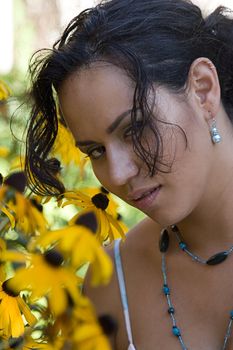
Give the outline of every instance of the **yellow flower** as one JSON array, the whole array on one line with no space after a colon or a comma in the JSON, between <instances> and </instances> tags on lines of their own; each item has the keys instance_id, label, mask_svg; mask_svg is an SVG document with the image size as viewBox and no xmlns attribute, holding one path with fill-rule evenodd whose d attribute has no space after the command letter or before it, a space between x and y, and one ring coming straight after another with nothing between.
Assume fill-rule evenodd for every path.
<instances>
[{"instance_id":1,"label":"yellow flower","mask_svg":"<svg viewBox=\"0 0 233 350\"><path fill-rule=\"evenodd\" d=\"M68 165L73 162L77 165L80 166L81 171L83 171L83 169L87 161L84 154L76 147L74 138L70 131L60 122L59 123L58 128L58 132L53 148L52 152L55 156L59 155L60 156L63 163L63 164Z\"/></svg>"},{"instance_id":2,"label":"yellow flower","mask_svg":"<svg viewBox=\"0 0 233 350\"><path fill-rule=\"evenodd\" d=\"M107 210L109 214L110 214L115 218L117 218L118 214L117 209L118 211L119 205L116 201L111 193L103 187L101 186L99 187L85 187L81 189L81 192L86 194L92 197L100 193L101 193L106 196L109 200L108 206Z\"/></svg>"},{"instance_id":3,"label":"yellow flower","mask_svg":"<svg viewBox=\"0 0 233 350\"><path fill-rule=\"evenodd\" d=\"M95 312L91 304L87 304L86 307L76 308L74 311L74 317L76 320L77 324L71 337L72 341L77 346L73 349L88 350L97 349L106 350L110 350L111 348L109 343L104 333L102 328L98 322Z\"/></svg>"},{"instance_id":4,"label":"yellow flower","mask_svg":"<svg viewBox=\"0 0 233 350\"><path fill-rule=\"evenodd\" d=\"M48 224L43 214L43 208L41 204L34 198L29 198L31 199L24 198L24 211L20 211L18 206L13 206L15 205L11 204L11 208L16 212L16 230L22 232L26 234L33 235L37 233L41 234L46 231Z\"/></svg>"},{"instance_id":5,"label":"yellow flower","mask_svg":"<svg viewBox=\"0 0 233 350\"><path fill-rule=\"evenodd\" d=\"M87 194L80 191L73 191L71 192L65 192L62 196L66 201L62 204L63 208L64 206L72 204L82 208L84 208L84 210L77 214L71 219L70 224L73 225L76 221L80 215L82 215L86 212L92 211L96 216L98 225L96 235L101 244L109 240L111 241L120 237L125 240L125 235L121 227L113 216L117 217L113 210L111 212L111 203L108 197L104 193L100 192L92 196L88 196ZM115 208L115 204L113 207Z\"/></svg>"},{"instance_id":6,"label":"yellow flower","mask_svg":"<svg viewBox=\"0 0 233 350\"><path fill-rule=\"evenodd\" d=\"M12 280L8 280L0 284L0 336L13 337L17 337L21 336L24 332L24 324L21 313L22 313L30 326L34 325L37 321L35 317L31 312L31 311L24 301L19 295L18 293L15 293L9 288L8 283Z\"/></svg>"},{"instance_id":7,"label":"yellow flower","mask_svg":"<svg viewBox=\"0 0 233 350\"><path fill-rule=\"evenodd\" d=\"M93 285L98 285L102 283L108 283L110 279L112 272L112 265L111 260L105 252L96 238L86 227L79 225L74 225L76 226L66 227L66 228L48 232L45 234L37 238L34 244L36 246L40 246L44 248L48 248L52 244L57 243L57 246L64 256L70 258L71 262L75 269L80 267L86 263L90 263L90 269L92 273L91 281Z\"/></svg>"},{"instance_id":8,"label":"yellow flower","mask_svg":"<svg viewBox=\"0 0 233 350\"><path fill-rule=\"evenodd\" d=\"M95 349L106 350L110 350L111 348L102 328L99 323L94 309L91 303L87 298L83 297L81 301L83 302L71 309L66 310L66 312L58 317L55 321L50 330L52 337L51 342L54 348L65 349L91 350Z\"/></svg>"},{"instance_id":9,"label":"yellow flower","mask_svg":"<svg viewBox=\"0 0 233 350\"><path fill-rule=\"evenodd\" d=\"M46 220L43 215L42 211L42 207L35 198L29 199L24 197L23 193L25 189L26 185L26 179L25 175L23 171L18 171L20 172L15 172L6 177L3 181L3 184L0 188L0 210L8 217L11 222L11 227L15 227L16 231L32 235L38 232L42 233L46 230L48 225ZM5 225L3 229L9 228L9 225ZM4 231L1 228L1 223L0 226L0 231Z\"/></svg>"},{"instance_id":10,"label":"yellow flower","mask_svg":"<svg viewBox=\"0 0 233 350\"><path fill-rule=\"evenodd\" d=\"M48 296L49 307L55 316L63 312L66 308L69 302L69 297L75 303L77 303L80 296L78 288L82 281L82 279L78 277L70 270L63 265L63 257L59 252L54 249L47 251L43 254L23 254L19 252L8 251L1 253L1 261L27 262L28 266L25 268L22 267L16 270L15 275L9 282L9 288L17 293L21 290L27 290L31 292L30 298L31 302L37 300L44 296Z\"/></svg>"},{"instance_id":11,"label":"yellow flower","mask_svg":"<svg viewBox=\"0 0 233 350\"><path fill-rule=\"evenodd\" d=\"M10 89L7 85L6 83L1 80L0 81L0 101L4 101L8 99L11 94L11 90Z\"/></svg>"}]
</instances>

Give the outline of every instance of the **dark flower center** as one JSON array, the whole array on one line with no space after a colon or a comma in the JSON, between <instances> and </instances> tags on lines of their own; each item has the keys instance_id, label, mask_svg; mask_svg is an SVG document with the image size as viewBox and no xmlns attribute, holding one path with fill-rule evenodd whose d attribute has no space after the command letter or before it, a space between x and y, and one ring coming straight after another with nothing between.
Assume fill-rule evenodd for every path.
<instances>
[{"instance_id":1,"label":"dark flower center","mask_svg":"<svg viewBox=\"0 0 233 350\"><path fill-rule=\"evenodd\" d=\"M11 349L16 349L21 345L22 345L24 340L23 337L13 338L13 337L9 339L9 345Z\"/></svg>"},{"instance_id":2,"label":"dark flower center","mask_svg":"<svg viewBox=\"0 0 233 350\"><path fill-rule=\"evenodd\" d=\"M3 181L3 176L0 172L0 185L2 185Z\"/></svg>"},{"instance_id":3,"label":"dark flower center","mask_svg":"<svg viewBox=\"0 0 233 350\"><path fill-rule=\"evenodd\" d=\"M54 249L50 249L52 250L47 251L44 253L44 257L47 263L52 266L54 267L58 267L61 266L64 260L63 261L63 257L61 253Z\"/></svg>"},{"instance_id":4,"label":"dark flower center","mask_svg":"<svg viewBox=\"0 0 233 350\"><path fill-rule=\"evenodd\" d=\"M22 171L18 172L15 172L6 177L4 181L4 184L9 186L13 188L17 191L21 193L23 193L25 190L27 183L27 181L25 173Z\"/></svg>"},{"instance_id":5,"label":"dark flower center","mask_svg":"<svg viewBox=\"0 0 233 350\"><path fill-rule=\"evenodd\" d=\"M9 280L4 281L2 285L2 290L9 296L13 297L17 297L19 294L19 293L15 291L10 288L9 287L7 282L11 279L7 279Z\"/></svg>"},{"instance_id":6,"label":"dark flower center","mask_svg":"<svg viewBox=\"0 0 233 350\"><path fill-rule=\"evenodd\" d=\"M97 229L97 221L96 216L94 212L90 211L91 212L88 212L79 216L76 221L75 224L83 226L89 229L94 233L96 233Z\"/></svg>"},{"instance_id":7,"label":"dark flower center","mask_svg":"<svg viewBox=\"0 0 233 350\"><path fill-rule=\"evenodd\" d=\"M104 333L107 335L111 335L116 332L117 329L117 327L118 329L116 320L110 315L106 314L98 317L99 322L102 328Z\"/></svg>"},{"instance_id":8,"label":"dark flower center","mask_svg":"<svg viewBox=\"0 0 233 350\"><path fill-rule=\"evenodd\" d=\"M108 207L109 201L108 197L104 194L103 193L99 193L95 195L91 198L92 202L97 208L104 210Z\"/></svg>"}]
</instances>

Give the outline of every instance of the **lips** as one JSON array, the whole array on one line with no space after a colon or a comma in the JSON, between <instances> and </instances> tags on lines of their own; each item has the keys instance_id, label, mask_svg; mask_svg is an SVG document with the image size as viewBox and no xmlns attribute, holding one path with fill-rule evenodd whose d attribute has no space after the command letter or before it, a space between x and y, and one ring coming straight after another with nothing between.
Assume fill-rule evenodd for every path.
<instances>
[{"instance_id":1,"label":"lips","mask_svg":"<svg viewBox=\"0 0 233 350\"><path fill-rule=\"evenodd\" d=\"M156 190L156 189L161 186L155 186L157 187L152 187L139 190L135 191L131 193L127 196L128 200L132 201L136 201L142 198L147 196L149 194Z\"/></svg>"},{"instance_id":2,"label":"lips","mask_svg":"<svg viewBox=\"0 0 233 350\"><path fill-rule=\"evenodd\" d=\"M137 191L136 191L130 194L128 197L130 204L134 206L140 210L145 211L149 209L149 208L153 206L160 191L161 187L162 186L159 186L151 188Z\"/></svg>"}]
</instances>

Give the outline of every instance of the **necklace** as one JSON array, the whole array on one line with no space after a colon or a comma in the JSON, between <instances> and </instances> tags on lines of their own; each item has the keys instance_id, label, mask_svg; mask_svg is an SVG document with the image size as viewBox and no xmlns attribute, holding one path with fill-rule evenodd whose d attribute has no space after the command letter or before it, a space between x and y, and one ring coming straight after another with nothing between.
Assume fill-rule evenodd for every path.
<instances>
[{"instance_id":1,"label":"necklace","mask_svg":"<svg viewBox=\"0 0 233 350\"><path fill-rule=\"evenodd\" d=\"M216 265L221 263L226 260L229 255L233 252L233 246L231 246L229 250L223 251L216 254L212 256L208 259L206 260L201 258L195 254L194 254L189 250L187 245L184 241L180 232L177 226L172 224L171 229L174 232L177 239L179 243L179 247L180 247L182 251L186 252L193 260L202 264L212 265Z\"/></svg>"},{"instance_id":2,"label":"necklace","mask_svg":"<svg viewBox=\"0 0 233 350\"><path fill-rule=\"evenodd\" d=\"M175 337L179 340L182 350L188 350L188 349L184 342L182 337L180 328L178 327L177 322L175 316L175 308L172 302L171 297L171 291L168 282L167 274L166 257L166 252L169 246L169 237L168 232L165 228L161 233L160 243L159 244L160 250L162 254L162 263L163 285L163 293L166 298L168 306L168 312L170 316L172 323L172 332ZM226 350L229 339L231 334L233 322L233 308L229 315L229 319L226 332L221 350ZM205 260L199 258L195 259L196 255L192 254L187 248L187 246L184 246L188 254L196 261L206 264ZM179 240L179 246L181 242L185 244L182 240ZM178 232L173 229L172 230L174 232ZM181 247L182 251L185 249ZM176 236L180 238L180 235ZM223 261L226 259L222 260Z\"/></svg>"}]
</instances>

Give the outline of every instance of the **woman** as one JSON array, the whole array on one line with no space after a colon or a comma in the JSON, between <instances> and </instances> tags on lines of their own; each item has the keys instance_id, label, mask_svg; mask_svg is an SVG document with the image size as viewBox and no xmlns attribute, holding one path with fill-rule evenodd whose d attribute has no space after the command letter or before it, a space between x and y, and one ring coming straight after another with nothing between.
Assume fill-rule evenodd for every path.
<instances>
[{"instance_id":1,"label":"woman","mask_svg":"<svg viewBox=\"0 0 233 350\"><path fill-rule=\"evenodd\" d=\"M65 121L76 139L78 147L91 158L94 172L104 187L135 207L144 212L148 217L129 232L125 243L118 242L109 252L117 268L109 285L93 290L86 285L87 294L92 298L99 314L109 314L117 320L118 329L112 340L114 349L135 349L142 350L169 349L215 350L232 348L233 288L231 274L233 266L233 221L231 217L233 210L232 194L233 190L233 23L225 10L221 7L204 19L199 8L186 0L111 0L83 12L72 21L52 50L32 66L34 104L28 129L27 148L27 169L30 179L31 173L39 192L55 194L64 189L53 174L49 154L57 133L57 119L56 98Z\"/></svg>"}]
</instances>

